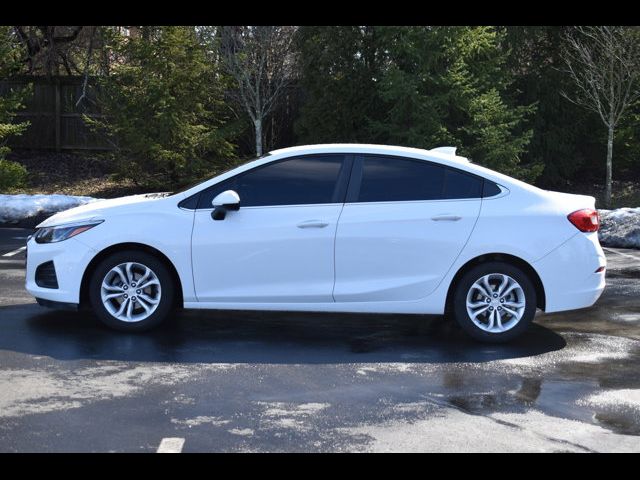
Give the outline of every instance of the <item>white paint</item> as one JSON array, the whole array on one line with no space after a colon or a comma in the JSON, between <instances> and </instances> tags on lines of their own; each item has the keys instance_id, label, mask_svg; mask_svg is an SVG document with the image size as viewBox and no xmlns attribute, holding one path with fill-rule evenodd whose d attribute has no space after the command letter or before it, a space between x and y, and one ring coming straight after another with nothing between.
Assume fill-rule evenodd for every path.
<instances>
[{"instance_id":1,"label":"white paint","mask_svg":"<svg viewBox=\"0 0 640 480\"><path fill-rule=\"evenodd\" d=\"M426 297L436 289L468 241L480 212L481 198L448 201L370 202L344 204L335 238L335 282L333 294L335 301L344 303L381 301L385 302L416 301ZM460 221L433 221L438 215L456 215Z\"/></svg>"},{"instance_id":2,"label":"white paint","mask_svg":"<svg viewBox=\"0 0 640 480\"><path fill-rule=\"evenodd\" d=\"M11 257L16 255L26 250L27 246L23 246L19 248L10 252L8 252L2 255L4 257Z\"/></svg>"},{"instance_id":3,"label":"white paint","mask_svg":"<svg viewBox=\"0 0 640 480\"><path fill-rule=\"evenodd\" d=\"M172 437L174 438L163 438L157 450L157 453L181 453L183 447L185 442L185 438Z\"/></svg>"},{"instance_id":4,"label":"white paint","mask_svg":"<svg viewBox=\"0 0 640 480\"><path fill-rule=\"evenodd\" d=\"M245 207L236 212L228 212L224 221L212 221L210 210L196 210L192 236L193 274L197 297L200 302L232 302L239 304L262 302L269 303L285 302L298 303L333 303L332 290L334 286L334 243L337 224L343 204L321 205L257 207ZM297 228L298 223L316 219L328 224L327 228Z\"/></svg>"}]
</instances>

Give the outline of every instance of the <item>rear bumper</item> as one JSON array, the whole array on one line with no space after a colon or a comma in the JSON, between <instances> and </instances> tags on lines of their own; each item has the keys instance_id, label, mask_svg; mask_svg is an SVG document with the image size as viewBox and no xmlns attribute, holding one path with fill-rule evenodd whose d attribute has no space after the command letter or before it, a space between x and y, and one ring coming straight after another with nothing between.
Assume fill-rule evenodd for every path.
<instances>
[{"instance_id":1,"label":"rear bumper","mask_svg":"<svg viewBox=\"0 0 640 480\"><path fill-rule=\"evenodd\" d=\"M601 267L606 267L606 258L598 240L597 233L578 233L570 239L538 261L532 264L540 276L545 292L545 312L555 312L578 309L592 306L601 295L605 287L605 276L606 268L600 272L596 271Z\"/></svg>"}]
</instances>

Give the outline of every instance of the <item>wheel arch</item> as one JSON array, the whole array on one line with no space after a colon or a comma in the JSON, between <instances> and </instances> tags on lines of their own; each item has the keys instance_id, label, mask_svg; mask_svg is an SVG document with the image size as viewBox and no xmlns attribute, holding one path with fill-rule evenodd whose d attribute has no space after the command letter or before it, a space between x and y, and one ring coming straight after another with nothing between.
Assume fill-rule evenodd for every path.
<instances>
[{"instance_id":1,"label":"wheel arch","mask_svg":"<svg viewBox=\"0 0 640 480\"><path fill-rule=\"evenodd\" d=\"M175 283L175 302L177 307L182 307L184 304L182 287L182 283L173 262L163 253L159 250L146 244L130 242L126 242L112 245L102 250L95 255L89 263L83 274L80 290L80 306L85 307L89 305L89 281L93 272L99 263L113 253L125 250L136 250L148 253L154 256L164 263L168 269Z\"/></svg>"},{"instance_id":2,"label":"wheel arch","mask_svg":"<svg viewBox=\"0 0 640 480\"><path fill-rule=\"evenodd\" d=\"M449 313L450 311L454 293L458 283L464 274L474 267L483 263L491 261L499 261L508 263L521 269L529 277L533 284L536 292L537 305L536 306L544 311L546 307L546 297L543 284L537 271L526 261L516 256L504 253L499 253L489 253L478 256L468 261L461 267L458 270L449 286L446 299L445 308L445 313Z\"/></svg>"}]
</instances>

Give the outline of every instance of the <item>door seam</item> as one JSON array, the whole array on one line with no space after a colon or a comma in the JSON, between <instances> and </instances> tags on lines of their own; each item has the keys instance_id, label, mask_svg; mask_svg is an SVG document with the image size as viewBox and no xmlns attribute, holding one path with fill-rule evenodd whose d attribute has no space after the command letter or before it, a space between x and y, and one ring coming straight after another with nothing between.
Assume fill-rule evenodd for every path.
<instances>
[{"instance_id":1,"label":"door seam","mask_svg":"<svg viewBox=\"0 0 640 480\"><path fill-rule=\"evenodd\" d=\"M339 214L336 223L336 228L334 233L333 250L333 262L334 266L333 273L334 280L332 290L332 299L334 303L336 303L335 296L335 290L337 278L337 271L336 254L337 234L339 226L340 219L346 203L343 203Z\"/></svg>"}]
</instances>

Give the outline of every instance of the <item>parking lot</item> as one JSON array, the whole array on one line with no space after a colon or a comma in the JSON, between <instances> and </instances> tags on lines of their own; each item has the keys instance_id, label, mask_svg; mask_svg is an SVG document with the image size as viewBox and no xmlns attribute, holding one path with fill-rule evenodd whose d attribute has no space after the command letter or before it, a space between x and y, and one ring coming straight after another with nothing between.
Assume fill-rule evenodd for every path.
<instances>
[{"instance_id":1,"label":"parking lot","mask_svg":"<svg viewBox=\"0 0 640 480\"><path fill-rule=\"evenodd\" d=\"M472 342L453 323L437 316L183 311L161 329L145 334L124 334L108 330L87 313L44 309L24 289L24 241L30 230L0 228L0 452L23 452L290 451L640 451L640 250L606 249L608 263L607 288L594 308L559 314L540 315L526 336L508 345L485 345Z\"/></svg>"}]
</instances>

